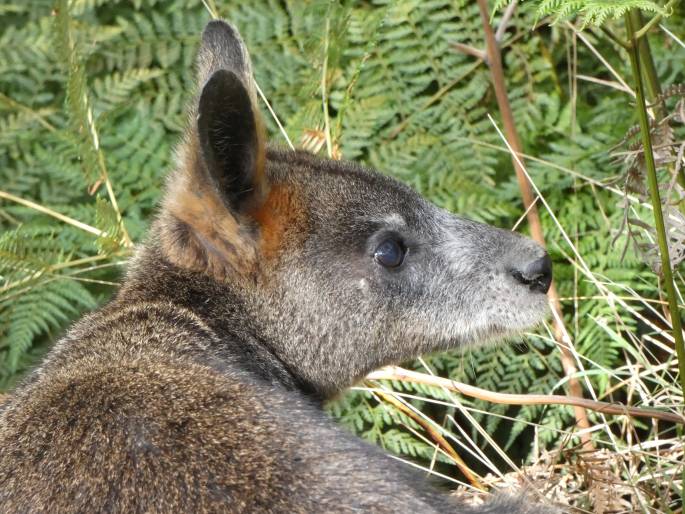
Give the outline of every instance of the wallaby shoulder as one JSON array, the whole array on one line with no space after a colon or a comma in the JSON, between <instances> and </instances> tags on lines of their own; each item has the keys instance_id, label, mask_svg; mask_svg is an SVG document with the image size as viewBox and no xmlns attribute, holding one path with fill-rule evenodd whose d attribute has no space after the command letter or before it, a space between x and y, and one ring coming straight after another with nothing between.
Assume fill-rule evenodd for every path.
<instances>
[{"instance_id":1,"label":"wallaby shoulder","mask_svg":"<svg viewBox=\"0 0 685 514\"><path fill-rule=\"evenodd\" d=\"M441 511L448 500L416 487L418 477L372 447L337 429L311 400L226 363L220 370L196 362L192 353L197 345L211 346L213 335L192 316L168 304L141 304L112 313L106 309L91 316L82 328L77 326L70 335L72 345L62 361L46 362L48 368L19 390L7 406L0 427L0 507L3 512L323 512L396 512L399 505ZM154 350L131 346L126 324L150 342L160 341ZM395 480L385 486L377 482L378 475L391 469ZM98 352L73 352L80 345L98 345ZM166 354L164 340L173 340L174 350Z\"/></svg>"}]
</instances>

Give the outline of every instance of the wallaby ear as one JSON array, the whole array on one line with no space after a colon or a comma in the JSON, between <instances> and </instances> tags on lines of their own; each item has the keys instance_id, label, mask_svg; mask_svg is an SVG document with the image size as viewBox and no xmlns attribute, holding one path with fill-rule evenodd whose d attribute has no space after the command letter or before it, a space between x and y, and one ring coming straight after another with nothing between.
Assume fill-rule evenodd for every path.
<instances>
[{"instance_id":1,"label":"wallaby ear","mask_svg":"<svg viewBox=\"0 0 685 514\"><path fill-rule=\"evenodd\" d=\"M208 23L202 34L202 42L198 57L198 78L202 88L198 106L197 126L200 156L208 175L228 209L239 213L249 204L257 204L263 197L266 187L264 183L265 141L263 126L257 110L251 66L248 52L237 30L225 21L216 20Z\"/></svg>"},{"instance_id":2,"label":"wallaby ear","mask_svg":"<svg viewBox=\"0 0 685 514\"><path fill-rule=\"evenodd\" d=\"M198 107L197 126L201 157L210 178L229 209L238 212L243 210L249 204L253 205L261 200L264 193L264 165L265 153L261 124L251 100L251 96L242 79L233 70L219 69L213 73L202 89Z\"/></svg>"},{"instance_id":3,"label":"wallaby ear","mask_svg":"<svg viewBox=\"0 0 685 514\"><path fill-rule=\"evenodd\" d=\"M196 117L179 152L179 169L170 177L162 211L160 237L166 256L177 265L209 274L220 279L230 274L248 275L256 269L258 244L254 228L259 221L254 215L263 204L269 188L265 178L266 153L264 132L255 102L254 86L248 54L238 32L225 22L213 21L204 30L197 63L200 94L194 109Z\"/></svg>"}]
</instances>

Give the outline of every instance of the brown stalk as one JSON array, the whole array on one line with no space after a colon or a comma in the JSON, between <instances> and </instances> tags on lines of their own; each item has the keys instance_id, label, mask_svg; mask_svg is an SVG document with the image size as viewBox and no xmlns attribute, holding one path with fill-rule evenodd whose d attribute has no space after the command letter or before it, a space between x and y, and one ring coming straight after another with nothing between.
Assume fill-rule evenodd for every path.
<instances>
[{"instance_id":1,"label":"brown stalk","mask_svg":"<svg viewBox=\"0 0 685 514\"><path fill-rule=\"evenodd\" d=\"M392 405L412 419L421 426L440 447L446 453L450 456L472 486L482 491L486 491L486 489L446 439L429 422L422 418L391 394L382 392L374 388L374 394L378 395L382 400Z\"/></svg>"},{"instance_id":2,"label":"brown stalk","mask_svg":"<svg viewBox=\"0 0 685 514\"><path fill-rule=\"evenodd\" d=\"M477 0L480 11L486 42L487 63L491 72L492 81L504 128L504 133L510 145L516 154L522 154L522 145L519 138L510 104L508 98L501 58L501 53L490 23L487 5L487 0ZM553 281L548 294L551 306L558 315L554 316L554 336L561 353L561 361L565 374L569 379L569 395L576 398L583 398L583 389L578 379L573 376L577 371L572 354L562 339L566 331L563 325L561 304ZM520 163L512 157L512 161L514 166L532 238L545 247L545 240L535 199L530 184ZM577 424L580 429L589 429L590 423L585 408L578 404L574 404L574 412ZM580 436L584 447L588 449L594 449L589 432L583 431Z\"/></svg>"},{"instance_id":3,"label":"brown stalk","mask_svg":"<svg viewBox=\"0 0 685 514\"><path fill-rule=\"evenodd\" d=\"M415 383L442 388L468 396L493 403L511 405L564 405L575 406L605 414L626 415L633 417L646 417L685 425L685 416L655 409L631 407L620 404L577 398L563 395L519 394L497 393L459 382L444 378L408 370L400 367L390 366L375 371L366 376L367 380L392 380Z\"/></svg>"}]
</instances>

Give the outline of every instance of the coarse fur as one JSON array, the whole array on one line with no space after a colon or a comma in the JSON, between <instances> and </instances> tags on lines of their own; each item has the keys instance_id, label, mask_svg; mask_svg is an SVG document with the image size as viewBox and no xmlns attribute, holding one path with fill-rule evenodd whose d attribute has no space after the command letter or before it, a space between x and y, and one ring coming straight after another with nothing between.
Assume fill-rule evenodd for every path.
<instances>
[{"instance_id":1,"label":"coarse fur","mask_svg":"<svg viewBox=\"0 0 685 514\"><path fill-rule=\"evenodd\" d=\"M302 152L268 149L257 111L249 56L235 28L215 20L204 31L198 59L199 98L191 108L191 125L180 148L177 169L171 174L160 213L128 269L124 283L113 300L74 325L0 411L0 512L284 512L542 512L546 509L521 499L496 498L487 506L471 509L432 488L420 474L337 427L321 410L321 403L376 368L427 353L506 336L536 324L545 313L550 270L544 249L524 237L448 214L396 181L352 163L325 160ZM405 255L399 266L383 265L377 250L389 240Z\"/></svg>"}]
</instances>

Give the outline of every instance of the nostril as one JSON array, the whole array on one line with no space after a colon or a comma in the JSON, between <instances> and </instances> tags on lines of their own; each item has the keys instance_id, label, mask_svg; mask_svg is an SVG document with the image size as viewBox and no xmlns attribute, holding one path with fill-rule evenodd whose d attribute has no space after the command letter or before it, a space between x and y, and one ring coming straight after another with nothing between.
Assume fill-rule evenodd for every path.
<instances>
[{"instance_id":1,"label":"nostril","mask_svg":"<svg viewBox=\"0 0 685 514\"><path fill-rule=\"evenodd\" d=\"M544 256L530 263L521 270L511 270L511 275L522 284L530 286L530 290L546 294L550 287L552 279L552 263L549 256L546 252Z\"/></svg>"}]
</instances>

